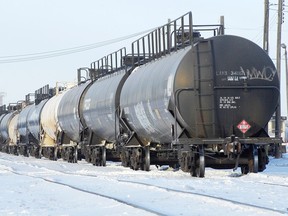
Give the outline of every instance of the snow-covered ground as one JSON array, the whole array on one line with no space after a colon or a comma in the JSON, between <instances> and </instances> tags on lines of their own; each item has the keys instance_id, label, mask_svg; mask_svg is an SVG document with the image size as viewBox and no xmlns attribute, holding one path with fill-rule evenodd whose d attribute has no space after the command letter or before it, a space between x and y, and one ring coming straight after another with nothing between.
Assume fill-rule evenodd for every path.
<instances>
[{"instance_id":1,"label":"snow-covered ground","mask_svg":"<svg viewBox=\"0 0 288 216\"><path fill-rule=\"evenodd\" d=\"M282 159L271 159L267 169L262 173L241 176L240 171L206 169L205 178L192 178L189 173L185 173L181 171L163 170L151 166L151 172L135 171L122 167L119 163L107 162L107 167L96 167L83 161L78 162L78 164L70 164L64 161L51 161L44 159L27 158L22 156L16 156L0 153L0 215L39 215L43 216L54 215L60 216L73 215L172 215L259 215L288 215L288 154L284 155Z\"/></svg>"}]
</instances>

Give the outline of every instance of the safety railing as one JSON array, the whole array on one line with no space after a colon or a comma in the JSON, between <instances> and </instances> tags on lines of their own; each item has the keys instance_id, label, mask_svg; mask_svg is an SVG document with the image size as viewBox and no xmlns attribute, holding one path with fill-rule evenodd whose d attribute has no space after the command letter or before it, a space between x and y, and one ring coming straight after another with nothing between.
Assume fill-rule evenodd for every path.
<instances>
[{"instance_id":1,"label":"safety railing","mask_svg":"<svg viewBox=\"0 0 288 216\"><path fill-rule=\"evenodd\" d=\"M126 48L123 48L96 61L91 63L89 70L88 68L90 79L93 81L98 79L106 75L111 74L121 69L133 68L151 61L191 45L201 39L201 33L204 32L212 31L212 36L224 34L224 25L193 25L192 20L192 13L188 12L182 16L159 27L133 42L131 46L131 54L126 55Z\"/></svg>"},{"instance_id":2,"label":"safety railing","mask_svg":"<svg viewBox=\"0 0 288 216\"><path fill-rule=\"evenodd\" d=\"M34 98L35 96L35 103L36 105L40 103L42 100L50 98L52 95L51 96L51 91L49 87L49 85L46 85L42 87L35 91Z\"/></svg>"},{"instance_id":3,"label":"safety railing","mask_svg":"<svg viewBox=\"0 0 288 216\"><path fill-rule=\"evenodd\" d=\"M126 61L126 64L135 66L144 64L150 61L160 57L168 54L179 49L183 48L192 44L193 40L192 13L190 12L158 28L137 40L132 43L132 54L128 57L130 57L129 62Z\"/></svg>"},{"instance_id":4,"label":"safety railing","mask_svg":"<svg viewBox=\"0 0 288 216\"><path fill-rule=\"evenodd\" d=\"M90 64L90 77L92 81L99 79L101 77L114 73L114 72L125 68L125 66L123 60L125 58L126 54L126 48L122 48L117 51L110 54Z\"/></svg>"}]
</instances>

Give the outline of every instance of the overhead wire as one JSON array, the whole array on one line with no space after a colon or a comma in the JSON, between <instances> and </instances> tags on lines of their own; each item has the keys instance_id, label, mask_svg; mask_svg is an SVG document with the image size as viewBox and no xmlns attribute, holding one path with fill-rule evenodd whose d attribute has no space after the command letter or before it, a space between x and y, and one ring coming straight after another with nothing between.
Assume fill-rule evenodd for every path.
<instances>
[{"instance_id":1,"label":"overhead wire","mask_svg":"<svg viewBox=\"0 0 288 216\"><path fill-rule=\"evenodd\" d=\"M152 28L147 30L136 33L130 35L124 36L117 38L100 42L69 48L55 50L42 52L32 53L17 55L4 56L0 56L0 64L10 63L14 63L27 61L31 61L43 59L50 58L72 54L86 51L98 48L115 43L129 39L137 36L142 35L155 29L157 28Z\"/></svg>"}]
</instances>

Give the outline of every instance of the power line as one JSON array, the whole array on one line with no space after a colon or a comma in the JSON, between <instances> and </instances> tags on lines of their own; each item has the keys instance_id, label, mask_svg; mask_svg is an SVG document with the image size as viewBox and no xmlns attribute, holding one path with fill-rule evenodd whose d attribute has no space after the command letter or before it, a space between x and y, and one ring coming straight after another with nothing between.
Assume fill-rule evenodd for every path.
<instances>
[{"instance_id":1,"label":"power line","mask_svg":"<svg viewBox=\"0 0 288 216\"><path fill-rule=\"evenodd\" d=\"M86 45L69 48L43 52L33 53L18 55L4 56L0 56L0 64L10 63L14 63L27 61L31 61L43 59L56 57L73 54L75 53L82 52L101 47L115 43L129 39L137 36L142 35L155 29L157 28L153 28L144 31L121 37L109 40L90 44Z\"/></svg>"}]
</instances>

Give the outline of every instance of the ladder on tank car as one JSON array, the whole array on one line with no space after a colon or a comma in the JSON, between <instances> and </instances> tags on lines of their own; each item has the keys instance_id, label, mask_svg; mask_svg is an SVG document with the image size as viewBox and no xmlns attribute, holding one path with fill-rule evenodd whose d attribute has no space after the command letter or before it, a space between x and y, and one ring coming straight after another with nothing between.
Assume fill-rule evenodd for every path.
<instances>
[{"instance_id":1,"label":"ladder on tank car","mask_svg":"<svg viewBox=\"0 0 288 216\"><path fill-rule=\"evenodd\" d=\"M194 113L195 117L195 137L215 137L216 124L215 113L215 108L214 79L214 65L213 58L211 40L200 40L195 47L194 51L196 58L196 62L194 66L195 77L194 78L194 88L193 90L195 99L195 109ZM202 134L200 134L199 128L202 128Z\"/></svg>"}]
</instances>

